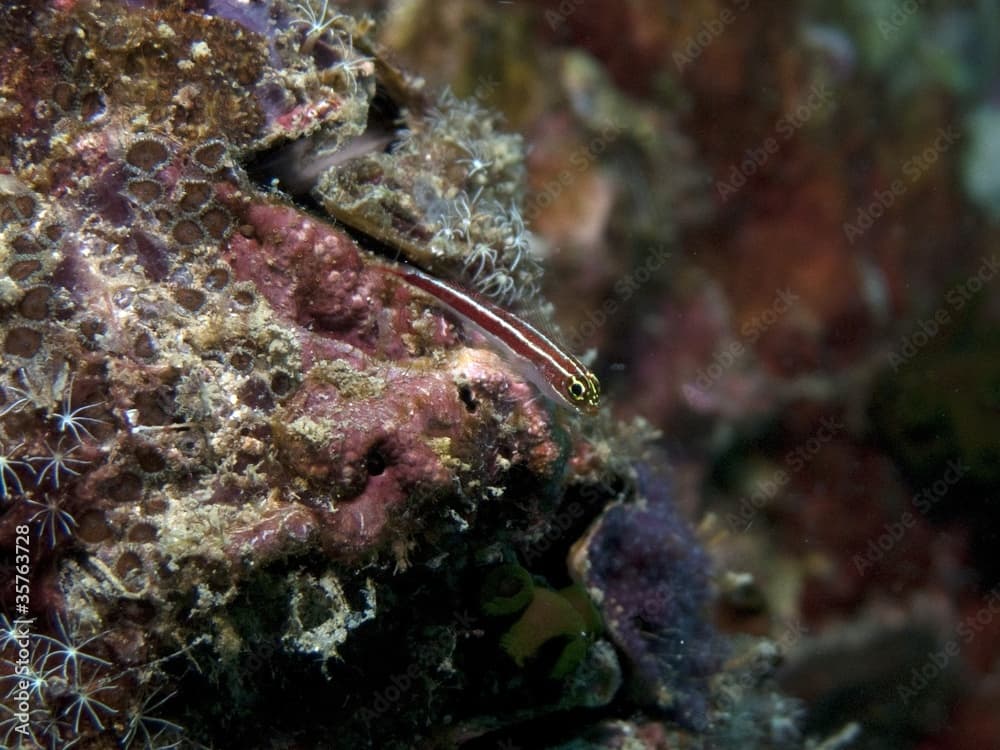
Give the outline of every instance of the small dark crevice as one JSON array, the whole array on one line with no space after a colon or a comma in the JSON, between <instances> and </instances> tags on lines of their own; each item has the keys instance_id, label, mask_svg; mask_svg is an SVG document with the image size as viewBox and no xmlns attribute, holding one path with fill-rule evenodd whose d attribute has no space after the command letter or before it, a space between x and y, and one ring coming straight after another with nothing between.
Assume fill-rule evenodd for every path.
<instances>
[{"instance_id":1,"label":"small dark crevice","mask_svg":"<svg viewBox=\"0 0 1000 750\"><path fill-rule=\"evenodd\" d=\"M365 459L365 465L368 476L378 476L384 473L388 463L386 458L379 446L374 446L368 453Z\"/></svg>"},{"instance_id":2,"label":"small dark crevice","mask_svg":"<svg viewBox=\"0 0 1000 750\"><path fill-rule=\"evenodd\" d=\"M478 406L478 402L474 397L471 390L468 385L464 385L459 388L459 397L469 413L476 413Z\"/></svg>"}]
</instances>

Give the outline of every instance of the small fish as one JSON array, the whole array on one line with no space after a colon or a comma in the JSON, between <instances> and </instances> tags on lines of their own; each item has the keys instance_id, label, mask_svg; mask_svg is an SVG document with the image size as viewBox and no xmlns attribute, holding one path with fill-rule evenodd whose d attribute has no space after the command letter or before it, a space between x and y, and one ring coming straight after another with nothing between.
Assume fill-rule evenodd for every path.
<instances>
[{"instance_id":1,"label":"small fish","mask_svg":"<svg viewBox=\"0 0 1000 750\"><path fill-rule=\"evenodd\" d=\"M600 385L597 377L576 358L530 324L476 295L440 279L432 277L409 267L396 266L387 268L403 280L427 293L474 325L523 363L527 364L525 375L539 390L552 399L589 414L597 413L600 401Z\"/></svg>"}]
</instances>

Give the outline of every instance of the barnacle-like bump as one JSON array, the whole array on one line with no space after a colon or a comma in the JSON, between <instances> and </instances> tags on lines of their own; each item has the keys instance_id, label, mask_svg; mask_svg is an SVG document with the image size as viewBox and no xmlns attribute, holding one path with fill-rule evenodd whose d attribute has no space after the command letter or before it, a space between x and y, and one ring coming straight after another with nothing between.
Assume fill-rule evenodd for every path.
<instances>
[{"instance_id":1,"label":"barnacle-like bump","mask_svg":"<svg viewBox=\"0 0 1000 750\"><path fill-rule=\"evenodd\" d=\"M69 83L61 80L54 85L51 94L52 99L63 112L67 112L71 110L73 106L76 93L75 87Z\"/></svg>"},{"instance_id":2,"label":"barnacle-like bump","mask_svg":"<svg viewBox=\"0 0 1000 750\"><path fill-rule=\"evenodd\" d=\"M232 300L237 306L245 308L251 307L255 304L257 299L253 285L248 283L242 283L235 287L232 296Z\"/></svg>"},{"instance_id":3,"label":"barnacle-like bump","mask_svg":"<svg viewBox=\"0 0 1000 750\"><path fill-rule=\"evenodd\" d=\"M111 537L112 529L103 510L96 508L92 508L84 512L77 520L76 538L85 543L94 544L105 541Z\"/></svg>"},{"instance_id":4,"label":"barnacle-like bump","mask_svg":"<svg viewBox=\"0 0 1000 750\"><path fill-rule=\"evenodd\" d=\"M194 151L192 155L195 161L207 171L214 171L219 167L227 150L226 142L219 140L211 140L197 147Z\"/></svg>"},{"instance_id":5,"label":"barnacle-like bump","mask_svg":"<svg viewBox=\"0 0 1000 750\"><path fill-rule=\"evenodd\" d=\"M107 26L101 36L101 42L103 46L110 50L124 50L131 44L131 35L128 25L116 23Z\"/></svg>"},{"instance_id":6,"label":"barnacle-like bump","mask_svg":"<svg viewBox=\"0 0 1000 750\"><path fill-rule=\"evenodd\" d=\"M196 312L205 304L206 298L205 293L197 289L187 287L183 287L174 290L173 297L178 304L189 312Z\"/></svg>"},{"instance_id":7,"label":"barnacle-like bump","mask_svg":"<svg viewBox=\"0 0 1000 750\"><path fill-rule=\"evenodd\" d=\"M4 344L4 350L6 354L27 359L35 356L40 349L43 339L43 334L38 330L25 326L19 326L9 329Z\"/></svg>"},{"instance_id":8,"label":"barnacle-like bump","mask_svg":"<svg viewBox=\"0 0 1000 750\"><path fill-rule=\"evenodd\" d=\"M32 255L38 253L42 249L38 242L31 235L25 234L20 234L11 241L11 246L15 253L21 255Z\"/></svg>"},{"instance_id":9,"label":"barnacle-like bump","mask_svg":"<svg viewBox=\"0 0 1000 750\"><path fill-rule=\"evenodd\" d=\"M159 534L158 528L153 524L146 522L138 522L129 527L125 537L128 542L141 544L146 543L155 542Z\"/></svg>"},{"instance_id":10,"label":"barnacle-like bump","mask_svg":"<svg viewBox=\"0 0 1000 750\"><path fill-rule=\"evenodd\" d=\"M143 480L135 473L131 471L123 471L102 483L101 490L113 501L120 504L134 504L142 501L143 491Z\"/></svg>"},{"instance_id":11,"label":"barnacle-like bump","mask_svg":"<svg viewBox=\"0 0 1000 750\"><path fill-rule=\"evenodd\" d=\"M75 28L67 33L63 38L61 48L63 56L68 62L73 63L77 61L86 46L83 29Z\"/></svg>"},{"instance_id":12,"label":"barnacle-like bump","mask_svg":"<svg viewBox=\"0 0 1000 750\"><path fill-rule=\"evenodd\" d=\"M125 580L129 575L144 570L144 565L141 556L136 552L132 550L126 549L118 558L114 566L114 570L119 579Z\"/></svg>"},{"instance_id":13,"label":"barnacle-like bump","mask_svg":"<svg viewBox=\"0 0 1000 750\"><path fill-rule=\"evenodd\" d=\"M244 349L237 349L231 353L228 360L231 367L240 372L246 373L252 370L254 365L254 359L252 353Z\"/></svg>"},{"instance_id":14,"label":"barnacle-like bump","mask_svg":"<svg viewBox=\"0 0 1000 750\"><path fill-rule=\"evenodd\" d=\"M224 239L229 233L232 223L232 218L226 210L218 206L211 206L200 213L200 220L207 233L214 239Z\"/></svg>"},{"instance_id":15,"label":"barnacle-like bump","mask_svg":"<svg viewBox=\"0 0 1000 750\"><path fill-rule=\"evenodd\" d=\"M64 228L59 222L52 222L43 227L42 233L45 239L50 243L54 244L60 240L64 233Z\"/></svg>"},{"instance_id":16,"label":"barnacle-like bump","mask_svg":"<svg viewBox=\"0 0 1000 750\"><path fill-rule=\"evenodd\" d=\"M189 245L194 244L202 239L204 235L202 228L197 222L191 219L180 219L174 225L171 231L173 237L180 245Z\"/></svg>"},{"instance_id":17,"label":"barnacle-like bump","mask_svg":"<svg viewBox=\"0 0 1000 750\"><path fill-rule=\"evenodd\" d=\"M13 197L13 204L22 221L28 221L32 219L35 213L37 206L34 197L27 193L23 193Z\"/></svg>"},{"instance_id":18,"label":"barnacle-like bump","mask_svg":"<svg viewBox=\"0 0 1000 750\"><path fill-rule=\"evenodd\" d=\"M138 202L146 205L151 204L158 200L162 195L163 191L161 184L155 180L147 178L137 178L127 181L126 191Z\"/></svg>"},{"instance_id":19,"label":"barnacle-like bump","mask_svg":"<svg viewBox=\"0 0 1000 750\"><path fill-rule=\"evenodd\" d=\"M7 270L8 275L15 281L23 281L33 274L39 271L42 267L42 263L37 260L26 260L13 263Z\"/></svg>"},{"instance_id":20,"label":"barnacle-like bump","mask_svg":"<svg viewBox=\"0 0 1000 750\"><path fill-rule=\"evenodd\" d=\"M213 291L221 291L229 284L230 278L230 274L227 268L216 267L212 269L206 274L204 283L207 288Z\"/></svg>"},{"instance_id":21,"label":"barnacle-like bump","mask_svg":"<svg viewBox=\"0 0 1000 750\"><path fill-rule=\"evenodd\" d=\"M181 180L178 186L179 196L177 202L177 207L184 213L193 213L202 207L212 197L212 188L210 184L202 180Z\"/></svg>"},{"instance_id":22,"label":"barnacle-like bump","mask_svg":"<svg viewBox=\"0 0 1000 750\"><path fill-rule=\"evenodd\" d=\"M167 160L171 153L166 144L159 139L151 136L143 136L132 143L128 148L126 154L126 162L136 169L145 172L149 172Z\"/></svg>"},{"instance_id":23,"label":"barnacle-like bump","mask_svg":"<svg viewBox=\"0 0 1000 750\"><path fill-rule=\"evenodd\" d=\"M21 316L29 320L38 321L44 320L47 316L48 312L48 301L52 294L51 288L44 286L40 286L29 289L24 295L18 305L18 311Z\"/></svg>"}]
</instances>

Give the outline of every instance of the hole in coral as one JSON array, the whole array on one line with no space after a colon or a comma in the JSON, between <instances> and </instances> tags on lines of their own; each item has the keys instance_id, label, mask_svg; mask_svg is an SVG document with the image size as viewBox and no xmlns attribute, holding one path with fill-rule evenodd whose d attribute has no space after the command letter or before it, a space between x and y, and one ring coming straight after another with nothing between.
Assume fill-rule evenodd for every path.
<instances>
[{"instance_id":1,"label":"hole in coral","mask_svg":"<svg viewBox=\"0 0 1000 750\"><path fill-rule=\"evenodd\" d=\"M152 446L146 445L138 445L134 452L136 460L141 469L149 473L156 473L165 469L167 464L164 458L157 449Z\"/></svg>"},{"instance_id":2,"label":"hole in coral","mask_svg":"<svg viewBox=\"0 0 1000 750\"><path fill-rule=\"evenodd\" d=\"M119 616L124 619L140 624L145 624L151 622L158 611L152 602L129 599L119 599L119 605L120 609Z\"/></svg>"},{"instance_id":3,"label":"hole in coral","mask_svg":"<svg viewBox=\"0 0 1000 750\"><path fill-rule=\"evenodd\" d=\"M365 459L365 464L366 470L369 476L378 476L384 473L387 466L387 460L379 445L370 450Z\"/></svg>"},{"instance_id":4,"label":"hole in coral","mask_svg":"<svg viewBox=\"0 0 1000 750\"><path fill-rule=\"evenodd\" d=\"M204 444L198 435L193 433L188 433L178 437L175 443L176 448L183 454L190 457L195 457L201 453L204 447Z\"/></svg>"},{"instance_id":5,"label":"hole in coral","mask_svg":"<svg viewBox=\"0 0 1000 750\"><path fill-rule=\"evenodd\" d=\"M478 407L478 402L474 397L471 390L468 385L464 385L459 388L459 397L469 413L475 413Z\"/></svg>"},{"instance_id":6,"label":"hole in coral","mask_svg":"<svg viewBox=\"0 0 1000 750\"><path fill-rule=\"evenodd\" d=\"M105 105L103 97L99 91L89 91L82 97L80 109L81 118L85 121L90 121L95 119L104 113L105 109Z\"/></svg>"},{"instance_id":7,"label":"hole in coral","mask_svg":"<svg viewBox=\"0 0 1000 750\"><path fill-rule=\"evenodd\" d=\"M292 390L294 383L290 375L282 371L278 371L272 376L271 383L271 389L277 396L281 397L286 395Z\"/></svg>"}]
</instances>

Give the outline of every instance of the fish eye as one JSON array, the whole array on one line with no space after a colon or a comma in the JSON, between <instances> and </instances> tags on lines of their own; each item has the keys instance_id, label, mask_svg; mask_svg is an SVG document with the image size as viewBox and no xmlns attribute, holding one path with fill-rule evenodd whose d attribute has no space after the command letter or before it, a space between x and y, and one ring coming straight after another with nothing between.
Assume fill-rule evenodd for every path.
<instances>
[{"instance_id":1,"label":"fish eye","mask_svg":"<svg viewBox=\"0 0 1000 750\"><path fill-rule=\"evenodd\" d=\"M586 391L584 384L578 379L574 377L571 381L568 387L568 391L571 397L576 400L582 399Z\"/></svg>"}]
</instances>

